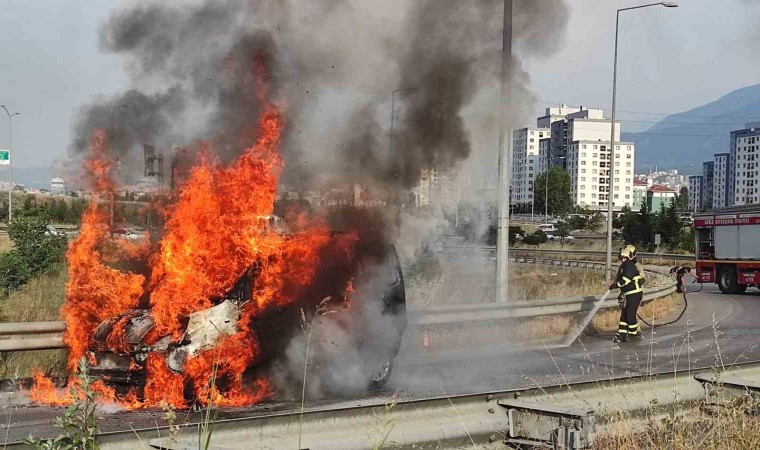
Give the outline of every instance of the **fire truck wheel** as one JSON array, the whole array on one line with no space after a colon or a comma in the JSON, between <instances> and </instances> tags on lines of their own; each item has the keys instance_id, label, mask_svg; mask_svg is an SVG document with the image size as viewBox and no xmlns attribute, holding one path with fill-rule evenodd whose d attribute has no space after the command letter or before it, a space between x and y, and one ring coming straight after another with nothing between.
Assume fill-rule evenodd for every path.
<instances>
[{"instance_id":1,"label":"fire truck wheel","mask_svg":"<svg viewBox=\"0 0 760 450\"><path fill-rule=\"evenodd\" d=\"M722 268L719 273L718 278L718 285L721 292L725 294L733 294L742 293L739 286L737 282L736 272L732 267ZM745 288L746 291L746 285Z\"/></svg>"}]
</instances>

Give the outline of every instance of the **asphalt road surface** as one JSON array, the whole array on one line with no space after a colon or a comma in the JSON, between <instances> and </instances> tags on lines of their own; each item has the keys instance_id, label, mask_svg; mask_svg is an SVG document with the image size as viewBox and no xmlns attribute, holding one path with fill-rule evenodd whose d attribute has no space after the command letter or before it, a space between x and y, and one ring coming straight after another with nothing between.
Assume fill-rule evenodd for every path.
<instances>
[{"instance_id":1,"label":"asphalt road surface","mask_svg":"<svg viewBox=\"0 0 760 450\"><path fill-rule=\"evenodd\" d=\"M689 308L680 322L653 330L644 327L645 339L639 343L614 345L611 341L612 336L583 336L570 347L560 348L541 347L528 350L506 345L499 347L466 351L418 354L399 354L390 383L383 389L355 397L307 401L307 409L341 408L362 405L387 403L394 395L402 399L423 398L506 389L527 388L601 379L619 376L672 372L676 368L680 369L728 366L739 363L760 360L760 307L760 291L752 289L743 295L722 295L713 285L706 285L701 293L689 294ZM16 442L32 433L38 436L55 436L57 432L52 425L53 418L61 413L61 408L23 405L13 401L2 405L0 440L7 433L6 442ZM108 408L99 411L98 427L103 432L167 426L162 411L126 411ZM254 406L221 410L220 419L257 416L278 413L297 414L298 402L293 399L274 399ZM179 423L201 421L200 412L179 412Z\"/></svg>"}]
</instances>

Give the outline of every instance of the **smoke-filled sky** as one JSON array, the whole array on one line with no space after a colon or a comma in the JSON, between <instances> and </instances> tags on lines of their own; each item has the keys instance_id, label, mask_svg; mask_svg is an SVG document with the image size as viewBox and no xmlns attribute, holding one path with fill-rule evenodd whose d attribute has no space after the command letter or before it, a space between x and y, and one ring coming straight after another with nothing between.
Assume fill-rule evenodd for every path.
<instances>
[{"instance_id":1,"label":"smoke-filled sky","mask_svg":"<svg viewBox=\"0 0 760 450\"><path fill-rule=\"evenodd\" d=\"M276 17L282 30L289 30L312 15L323 20L299 27L298 32L273 34L275 48L290 48L278 62L282 77L293 82L282 87L293 111L313 119L299 122L337 132L327 133L293 127L290 140L294 147L339 148L337 155L387 143L390 88L408 83L423 83L440 89L399 94L404 106L399 130L398 152L406 146L459 142L457 114L425 115L430 101L461 108L467 145L455 145L453 158L460 159L468 153L496 155L497 138L492 121L496 102L490 77L500 40L498 1L466 2L455 20L446 15L424 14L420 5L440 3L412 0L366 1L323 1L324 6L273 12L278 2L258 1L258 17ZM186 107L185 98L176 98L170 89L179 81L194 94L192 98L214 98L214 102L201 102L196 116L188 113L181 124L170 123L163 144L192 135L184 128L203 119L204 108L218 107L230 85L207 88L192 63L163 58L160 48L131 47L129 31L116 35L101 31L116 12L132 9L132 3L65 1L32 2L5 0L0 11L0 102L23 114L14 119L14 143L19 167L46 166L56 159L64 159L77 138L76 128L84 107L95 104L111 112L91 114L103 121L114 109L107 102L129 98L132 106L146 93L164 95L149 99L161 102L168 114ZM679 9L652 8L626 14L621 27L619 108L632 111L677 112L703 104L737 88L758 83L760 70L754 57L755 23L760 7L750 1L683 0ZM562 26L562 11L541 11L541 27L525 27L518 46L536 103L521 105L527 122L550 102L608 106L610 97L611 60L615 8L644 2L613 0L571 0L565 32L544 33ZM383 167L402 182L409 168L432 157L423 151L396 167ZM229 112L245 106L245 98L227 98L226 114L212 116L218 125L236 126ZM203 13L202 26L229 25L228 11ZM184 50L197 59L218 51L191 41ZM195 26L190 17L185 24L166 21L176 29L159 29L152 32L183 33L182 27ZM471 29L446 27L483 22L475 39L467 39ZM421 126L429 125L450 134L415 134ZM301 80L314 86L330 86L316 94L307 87L292 89ZM623 116L623 120L658 121L659 116ZM625 130L638 131L651 124L630 121ZM7 126L0 126L0 147L7 145ZM156 117L145 122L160 127L165 117ZM372 154L363 156L365 164L372 164ZM561 9L562 1L546 0ZM308 164L309 156L293 157ZM331 142L332 135L344 136L337 142ZM521 0L515 1L515 11L521 8ZM223 46L230 42L204 43ZM435 66L444 60L444 70Z\"/></svg>"}]
</instances>

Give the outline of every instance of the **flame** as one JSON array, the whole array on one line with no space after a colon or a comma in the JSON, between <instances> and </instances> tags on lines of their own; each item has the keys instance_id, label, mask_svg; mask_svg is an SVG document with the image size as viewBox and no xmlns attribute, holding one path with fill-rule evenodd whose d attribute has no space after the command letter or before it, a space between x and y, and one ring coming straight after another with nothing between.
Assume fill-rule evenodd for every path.
<instances>
[{"instance_id":1,"label":"flame","mask_svg":"<svg viewBox=\"0 0 760 450\"><path fill-rule=\"evenodd\" d=\"M64 340L69 349L69 368L75 371L77 362L93 344L92 337L96 328L103 320L139 307L149 305L155 326L144 339L149 345L165 335L178 342L184 333L182 320L191 314L212 306L212 299L220 298L234 286L242 274L255 264L258 269L252 286L252 300L241 307L237 333L224 339L211 349L189 356L182 375L169 370L164 353L150 353L144 364L147 376L142 397L133 390L121 397L98 380L94 386L104 399L117 402L127 408L159 407L166 404L182 409L189 406L185 393L189 387L199 403L221 406L234 406L255 403L274 394L268 380L261 378L245 381L243 374L261 353L256 331L251 328L252 319L273 306L288 305L298 300L310 286L320 265L319 252L331 239L328 229L319 219L297 216L298 233L286 237L269 225L283 164L279 150L284 122L281 110L268 99L268 77L258 59L253 65L256 92L264 108L256 123L240 137L250 143L236 160L224 167L215 157L214 142L198 143L198 161L179 190L176 203L164 210L165 229L159 247L152 247L146 242L135 244L121 242L115 245L109 234L108 217L100 202L92 202L83 216L80 236L72 243L67 255L70 278L62 311L67 327ZM109 156L104 131L93 132L89 156L86 162L92 189L104 196L114 192L114 159ZM67 404L75 400L71 395L57 393L52 383L41 375L35 377L35 386L31 393L32 401L50 404ZM116 256L135 258L149 254L150 278L109 266ZM109 350L115 353L130 352L123 336L130 316L126 316L115 323L106 343ZM336 247L348 256L356 237L350 234L338 239ZM75 386L78 380L72 376L68 386ZM349 283L346 292L354 290Z\"/></svg>"}]
</instances>

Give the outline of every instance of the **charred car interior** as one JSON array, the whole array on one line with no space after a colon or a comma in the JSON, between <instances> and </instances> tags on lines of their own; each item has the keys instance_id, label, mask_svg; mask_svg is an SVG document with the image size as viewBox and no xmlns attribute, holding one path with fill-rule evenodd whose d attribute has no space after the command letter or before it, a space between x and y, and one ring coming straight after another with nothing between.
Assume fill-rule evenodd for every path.
<instances>
[{"instance_id":1,"label":"charred car interior","mask_svg":"<svg viewBox=\"0 0 760 450\"><path fill-rule=\"evenodd\" d=\"M347 263L330 257L330 249L325 250L323 262L308 293L295 303L269 308L253 318L247 329L254 333L261 351L248 371L254 374L266 373L269 366L284 350L292 339L302 333L304 321L312 324L315 319L328 320L335 326L344 327L353 338L352 344L363 357L362 361L367 387L384 385L390 377L394 359L398 353L406 323L406 302L403 275L394 246L383 243L357 242L353 258ZM220 341L241 331L241 313L247 302L254 301L253 286L259 271L258 264L253 264L239 279L232 289L223 296L212 300L212 307L191 314L184 318L182 337L157 335L154 319L149 308L130 310L102 321L95 331L87 355L92 365L92 373L119 391L135 390L139 393L146 381L146 363L151 355L160 355L173 373L183 374L187 360L215 347ZM336 289L347 281L350 289Z\"/></svg>"}]
</instances>

